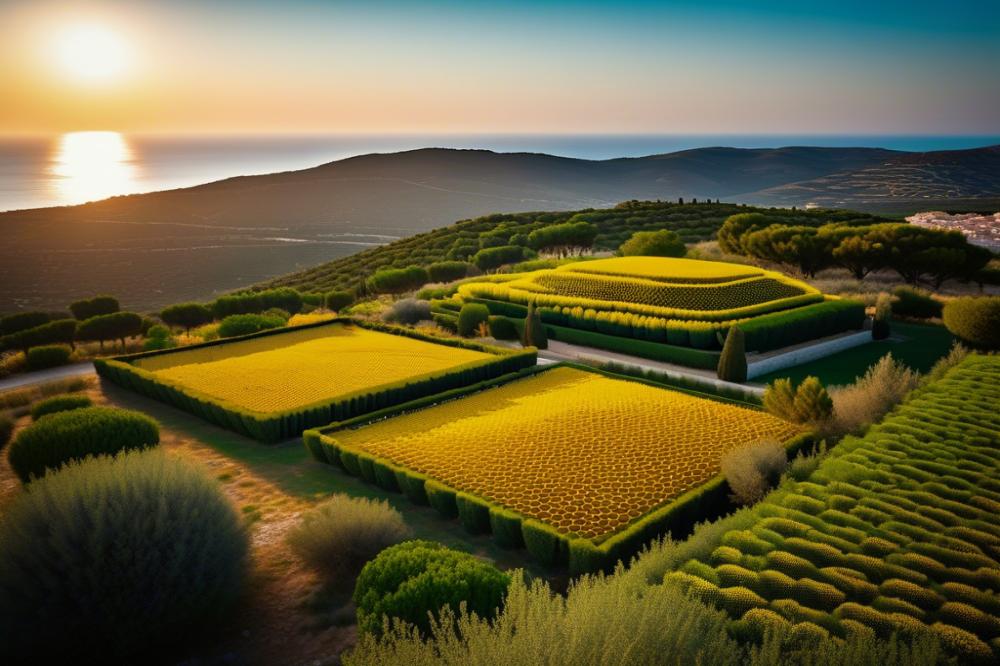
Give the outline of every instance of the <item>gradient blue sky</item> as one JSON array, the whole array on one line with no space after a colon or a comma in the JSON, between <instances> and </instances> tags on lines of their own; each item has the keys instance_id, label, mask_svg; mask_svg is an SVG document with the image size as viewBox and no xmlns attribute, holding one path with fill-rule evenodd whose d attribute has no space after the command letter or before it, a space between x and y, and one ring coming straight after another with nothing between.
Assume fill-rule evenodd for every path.
<instances>
[{"instance_id":1,"label":"gradient blue sky","mask_svg":"<svg viewBox=\"0 0 1000 666\"><path fill-rule=\"evenodd\" d=\"M210 2L0 0L0 79L9 93L0 109L0 132L106 129L133 131L543 132L788 133L877 133L1000 134L1000 2L953 0L949 2L854 1L842 2L374 2L217 0ZM126 44L127 65L119 79L97 85L68 78L49 57L60 30L83 21L109 26Z\"/></svg>"}]
</instances>

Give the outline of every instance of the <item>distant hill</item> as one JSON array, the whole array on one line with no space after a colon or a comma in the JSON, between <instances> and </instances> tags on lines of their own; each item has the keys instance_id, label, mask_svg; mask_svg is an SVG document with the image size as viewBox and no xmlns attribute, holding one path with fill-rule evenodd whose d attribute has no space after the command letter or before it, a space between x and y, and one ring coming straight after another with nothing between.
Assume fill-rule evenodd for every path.
<instances>
[{"instance_id":1,"label":"distant hill","mask_svg":"<svg viewBox=\"0 0 1000 666\"><path fill-rule=\"evenodd\" d=\"M1000 203L1000 159L997 147L935 153L907 153L880 149L791 147L776 149L704 148L648 157L592 161L539 154L440 149L360 156L298 171L230 179L185 189L118 197L79 206L0 213L0 310L64 306L68 299L98 292L116 291L131 308L153 308L188 298L204 298L321 263L460 219L493 212L560 211L609 206L628 199L716 198L743 203L788 206L815 203L855 209L904 213L927 208L989 210Z\"/></svg>"}]
</instances>

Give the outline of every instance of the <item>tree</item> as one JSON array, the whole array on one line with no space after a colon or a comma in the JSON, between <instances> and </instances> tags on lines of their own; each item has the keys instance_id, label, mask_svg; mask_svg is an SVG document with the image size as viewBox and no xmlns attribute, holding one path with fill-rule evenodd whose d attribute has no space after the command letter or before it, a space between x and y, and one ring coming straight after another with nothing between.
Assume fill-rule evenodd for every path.
<instances>
[{"instance_id":1,"label":"tree","mask_svg":"<svg viewBox=\"0 0 1000 666\"><path fill-rule=\"evenodd\" d=\"M190 329L211 322L214 318L211 309L203 304L191 302L173 305L166 308L160 313L160 317L167 325L183 328L186 333L190 333Z\"/></svg>"},{"instance_id":2,"label":"tree","mask_svg":"<svg viewBox=\"0 0 1000 666\"><path fill-rule=\"evenodd\" d=\"M820 270L833 264L832 250L840 241L834 234L821 234L816 227L772 225L764 229L752 232L743 237L742 246L749 255L764 260L796 266L806 277L812 277Z\"/></svg>"},{"instance_id":3,"label":"tree","mask_svg":"<svg viewBox=\"0 0 1000 666\"><path fill-rule=\"evenodd\" d=\"M745 349L745 338L743 330L739 326L734 326L729 329L718 363L717 374L719 378L726 381L743 383L747 380L747 365Z\"/></svg>"},{"instance_id":4,"label":"tree","mask_svg":"<svg viewBox=\"0 0 1000 666\"><path fill-rule=\"evenodd\" d=\"M40 326L49 322L53 319L49 313L37 311L30 311L12 314L0 318L0 336L8 335Z\"/></svg>"},{"instance_id":5,"label":"tree","mask_svg":"<svg viewBox=\"0 0 1000 666\"><path fill-rule=\"evenodd\" d=\"M341 290L327 292L324 297L324 304L326 308L334 312L338 312L351 305L354 301L354 297L350 292Z\"/></svg>"},{"instance_id":6,"label":"tree","mask_svg":"<svg viewBox=\"0 0 1000 666\"><path fill-rule=\"evenodd\" d=\"M581 254L592 246L598 234L598 228L590 222L582 221L577 221L546 226L531 232L528 237L529 244L534 250L551 252L563 257L568 256L573 253Z\"/></svg>"},{"instance_id":7,"label":"tree","mask_svg":"<svg viewBox=\"0 0 1000 666\"><path fill-rule=\"evenodd\" d=\"M870 237L866 230L855 230L856 233L842 238L832 252L835 263L849 270L855 279L862 280L870 273L885 267L889 256L888 248L876 238Z\"/></svg>"},{"instance_id":8,"label":"tree","mask_svg":"<svg viewBox=\"0 0 1000 666\"><path fill-rule=\"evenodd\" d=\"M476 253L472 259L476 267L484 271L495 269L503 265L514 263L521 261L528 257L526 253L526 248L515 245L504 246L484 249Z\"/></svg>"},{"instance_id":9,"label":"tree","mask_svg":"<svg viewBox=\"0 0 1000 666\"><path fill-rule=\"evenodd\" d=\"M117 339L121 341L122 346L124 350L126 338L140 334L142 330L143 320L141 316L135 313L127 312L117 312L108 314L94 316L80 323L77 329L77 338L81 340L96 340L100 342L100 347L103 352L104 341Z\"/></svg>"},{"instance_id":10,"label":"tree","mask_svg":"<svg viewBox=\"0 0 1000 666\"><path fill-rule=\"evenodd\" d=\"M795 422L797 417L794 407L795 390L789 378L775 380L766 387L762 400L762 405L767 412L779 418Z\"/></svg>"},{"instance_id":11,"label":"tree","mask_svg":"<svg viewBox=\"0 0 1000 666\"><path fill-rule=\"evenodd\" d=\"M533 302L529 303L528 310L525 320L522 344L525 346L532 346L538 349L547 349L547 335L539 313L538 313Z\"/></svg>"},{"instance_id":12,"label":"tree","mask_svg":"<svg viewBox=\"0 0 1000 666\"><path fill-rule=\"evenodd\" d=\"M779 220L760 213L740 213L729 216L718 231L717 236L719 247L725 252L733 254L741 254L745 252L742 243L743 236L751 232L768 227Z\"/></svg>"},{"instance_id":13,"label":"tree","mask_svg":"<svg viewBox=\"0 0 1000 666\"><path fill-rule=\"evenodd\" d=\"M635 232L627 241L620 246L619 253L623 256L648 256L671 257L683 257L686 252L686 246L677 233L666 229L655 231Z\"/></svg>"},{"instance_id":14,"label":"tree","mask_svg":"<svg viewBox=\"0 0 1000 666\"><path fill-rule=\"evenodd\" d=\"M451 282L466 277L471 266L467 262L461 261L445 261L433 263L427 269L431 281L436 282Z\"/></svg>"},{"instance_id":15,"label":"tree","mask_svg":"<svg viewBox=\"0 0 1000 666\"><path fill-rule=\"evenodd\" d=\"M396 295L415 290L429 281L428 272L423 268L416 265L401 269L386 269L378 271L368 279L367 284L370 290L378 293Z\"/></svg>"},{"instance_id":16,"label":"tree","mask_svg":"<svg viewBox=\"0 0 1000 666\"><path fill-rule=\"evenodd\" d=\"M110 314L118 312L120 308L118 300L113 297L105 295L101 295L90 299L81 300L71 303L69 307L75 319L82 321L96 316Z\"/></svg>"},{"instance_id":17,"label":"tree","mask_svg":"<svg viewBox=\"0 0 1000 666\"><path fill-rule=\"evenodd\" d=\"M815 426L829 419L832 415L833 407L832 399L817 377L809 376L798 386L793 404L797 422Z\"/></svg>"},{"instance_id":18,"label":"tree","mask_svg":"<svg viewBox=\"0 0 1000 666\"><path fill-rule=\"evenodd\" d=\"M65 343L73 347L76 337L76 332L78 324L77 320L68 318L50 322L5 336L0 341L0 347L8 349L18 349L26 352L32 347L60 343Z\"/></svg>"}]
</instances>

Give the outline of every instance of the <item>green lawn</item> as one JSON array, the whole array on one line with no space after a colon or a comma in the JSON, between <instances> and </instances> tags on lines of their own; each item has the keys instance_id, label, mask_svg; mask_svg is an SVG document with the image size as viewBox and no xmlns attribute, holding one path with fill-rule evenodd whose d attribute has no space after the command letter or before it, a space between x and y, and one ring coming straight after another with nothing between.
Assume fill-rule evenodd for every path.
<instances>
[{"instance_id":1,"label":"green lawn","mask_svg":"<svg viewBox=\"0 0 1000 666\"><path fill-rule=\"evenodd\" d=\"M789 377L796 383L810 375L817 376L825 385L839 385L851 383L884 355L890 353L898 360L915 370L926 373L938 359L947 354L953 343L953 336L942 326L892 322L892 335L889 339L866 344L820 359L758 377L752 381L758 383L767 383L777 378Z\"/></svg>"}]
</instances>

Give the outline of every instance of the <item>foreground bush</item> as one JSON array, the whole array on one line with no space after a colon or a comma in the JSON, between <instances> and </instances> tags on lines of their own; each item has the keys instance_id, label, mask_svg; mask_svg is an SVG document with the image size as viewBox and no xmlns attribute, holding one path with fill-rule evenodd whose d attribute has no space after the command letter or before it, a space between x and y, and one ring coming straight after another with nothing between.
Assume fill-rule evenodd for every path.
<instances>
[{"instance_id":1,"label":"foreground bush","mask_svg":"<svg viewBox=\"0 0 1000 666\"><path fill-rule=\"evenodd\" d=\"M734 501L743 504L753 504L761 500L778 481L788 465L787 455L783 445L775 441L763 441L746 445L732 450L721 458L721 469L730 487Z\"/></svg>"},{"instance_id":2,"label":"foreground bush","mask_svg":"<svg viewBox=\"0 0 1000 666\"><path fill-rule=\"evenodd\" d=\"M69 363L73 352L69 346L64 344L55 344L34 347L28 350L26 356L27 366L29 370L39 370L61 366Z\"/></svg>"},{"instance_id":3,"label":"foreground bush","mask_svg":"<svg viewBox=\"0 0 1000 666\"><path fill-rule=\"evenodd\" d=\"M293 550L310 565L329 575L338 576L351 576L357 574L366 562L386 548L405 540L410 532L400 513L386 502L338 495L320 504L303 516L299 524L289 531L287 539Z\"/></svg>"},{"instance_id":4,"label":"foreground bush","mask_svg":"<svg viewBox=\"0 0 1000 666\"><path fill-rule=\"evenodd\" d=\"M34 423L21 431L11 446L9 453L10 464L22 481L27 482L33 477L41 477L48 470L57 469L69 461L105 454L112 455L124 450L145 449L159 443L159 430L156 422L139 412L105 407L88 407L53 414Z\"/></svg>"},{"instance_id":5,"label":"foreground bush","mask_svg":"<svg viewBox=\"0 0 1000 666\"><path fill-rule=\"evenodd\" d=\"M877 422L918 385L919 375L904 365L894 360L891 354L887 354L875 364L868 369L865 375L857 379L853 385L832 389L830 396L833 402L833 417L825 430L831 434L840 435L861 432L866 426Z\"/></svg>"},{"instance_id":6,"label":"foreground bush","mask_svg":"<svg viewBox=\"0 0 1000 666\"><path fill-rule=\"evenodd\" d=\"M827 391L816 377L808 376L796 389L789 379L778 379L771 383L765 390L762 401L765 410L774 415L789 421L818 427L829 419L833 411L833 403Z\"/></svg>"},{"instance_id":7,"label":"foreground bush","mask_svg":"<svg viewBox=\"0 0 1000 666\"><path fill-rule=\"evenodd\" d=\"M92 401L87 396L81 395L59 395L41 401L32 406L31 413L32 420L36 421L46 415L88 407L92 406Z\"/></svg>"},{"instance_id":8,"label":"foreground bush","mask_svg":"<svg viewBox=\"0 0 1000 666\"><path fill-rule=\"evenodd\" d=\"M386 549L364 567L358 579L354 594L359 630L373 634L381 633L384 616L411 624L426 635L432 630L429 615L439 617L442 609L447 607L457 612L463 603L469 612L483 618L492 618L502 603L510 580L508 575L469 554L449 549L438 543L417 540L402 543Z\"/></svg>"},{"instance_id":9,"label":"foreground bush","mask_svg":"<svg viewBox=\"0 0 1000 666\"><path fill-rule=\"evenodd\" d=\"M239 518L213 480L188 463L155 451L127 453L75 463L34 483L5 510L0 529L0 663L43 663L57 659L87 662L118 663L140 653L160 657L156 647L173 646L220 620L240 591L249 546Z\"/></svg>"},{"instance_id":10,"label":"foreground bush","mask_svg":"<svg viewBox=\"0 0 1000 666\"><path fill-rule=\"evenodd\" d=\"M280 327L285 325L286 320L278 316L272 316L256 314L238 314L225 317L221 322L218 329L218 336L224 338L245 335Z\"/></svg>"},{"instance_id":11,"label":"foreground bush","mask_svg":"<svg viewBox=\"0 0 1000 666\"><path fill-rule=\"evenodd\" d=\"M994 296L985 297L963 297L952 300L945 304L942 317L945 325L950 332L971 346L982 349L995 350L1000 348L1000 297Z\"/></svg>"}]
</instances>

